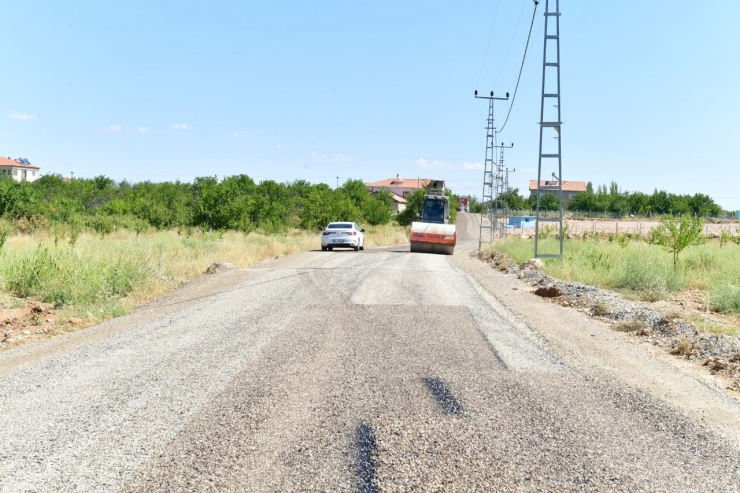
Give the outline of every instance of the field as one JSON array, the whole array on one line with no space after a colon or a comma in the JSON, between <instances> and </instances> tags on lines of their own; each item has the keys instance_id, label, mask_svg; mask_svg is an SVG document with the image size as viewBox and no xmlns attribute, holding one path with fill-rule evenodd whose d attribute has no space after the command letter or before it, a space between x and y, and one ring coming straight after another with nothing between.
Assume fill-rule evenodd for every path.
<instances>
[{"instance_id":1,"label":"field","mask_svg":"<svg viewBox=\"0 0 740 493\"><path fill-rule=\"evenodd\" d=\"M547 274L560 279L576 281L622 292L627 296L646 301L657 301L688 289L698 290L706 296L710 309L717 312L736 316L740 315L740 248L729 241L721 247L719 241L713 240L702 245L687 247L680 255L678 265L674 271L672 254L657 245L652 245L639 240L631 240L626 236L607 239L566 240L564 248L564 262L550 259L545 261ZM494 248L521 263L533 257L533 241L514 237L495 243ZM557 251L557 242L553 239L546 239L541 242L541 251Z\"/></svg>"},{"instance_id":2,"label":"field","mask_svg":"<svg viewBox=\"0 0 740 493\"><path fill-rule=\"evenodd\" d=\"M178 231L173 230L141 233L121 229L105 236L83 233L71 243L68 239L61 240L48 230L10 236L0 250L0 275L2 279L2 291L0 295L0 324L4 324L5 339L18 339L18 335L45 334L87 326L128 312L134 307L157 298L201 274L214 262L228 262L245 268L265 259L315 249L319 246L319 234L296 230L281 235L245 234L233 231L215 232L191 228ZM367 227L365 245L369 247L405 243L408 237L406 229L398 226Z\"/></svg>"}]
</instances>

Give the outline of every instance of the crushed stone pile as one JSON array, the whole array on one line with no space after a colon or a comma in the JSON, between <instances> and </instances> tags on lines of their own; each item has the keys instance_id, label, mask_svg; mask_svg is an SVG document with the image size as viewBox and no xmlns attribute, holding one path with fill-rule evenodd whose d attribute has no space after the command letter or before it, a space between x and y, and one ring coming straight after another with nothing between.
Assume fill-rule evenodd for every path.
<instances>
[{"instance_id":1,"label":"crushed stone pile","mask_svg":"<svg viewBox=\"0 0 740 493\"><path fill-rule=\"evenodd\" d=\"M493 268L504 273L513 275L533 288L533 293L560 305L578 310L589 316L610 324L613 329L644 337L654 345L663 347L672 354L702 363L713 374L721 374L732 378L728 388L740 392L740 338L700 331L694 324L675 316L665 315L650 307L649 303L629 300L619 293L585 284L553 278L543 273L544 264L538 259L532 259L520 265L507 255L494 251L483 251L472 254Z\"/></svg>"}]
</instances>

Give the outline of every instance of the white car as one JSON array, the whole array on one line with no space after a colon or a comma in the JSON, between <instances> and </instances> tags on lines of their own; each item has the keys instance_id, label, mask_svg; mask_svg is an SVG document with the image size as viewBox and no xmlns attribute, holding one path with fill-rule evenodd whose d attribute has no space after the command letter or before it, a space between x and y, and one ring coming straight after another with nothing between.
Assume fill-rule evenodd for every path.
<instances>
[{"instance_id":1,"label":"white car","mask_svg":"<svg viewBox=\"0 0 740 493\"><path fill-rule=\"evenodd\" d=\"M346 222L331 222L322 233L321 246L322 251L332 250L335 248L352 248L356 251L360 250L364 250L364 236L363 234L365 230L360 228L356 223Z\"/></svg>"}]
</instances>

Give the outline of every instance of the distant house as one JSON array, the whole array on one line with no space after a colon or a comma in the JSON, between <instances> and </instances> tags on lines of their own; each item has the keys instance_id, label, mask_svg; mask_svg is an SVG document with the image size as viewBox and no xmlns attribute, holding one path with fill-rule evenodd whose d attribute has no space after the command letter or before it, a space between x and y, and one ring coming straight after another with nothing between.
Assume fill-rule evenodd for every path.
<instances>
[{"instance_id":1,"label":"distant house","mask_svg":"<svg viewBox=\"0 0 740 493\"><path fill-rule=\"evenodd\" d=\"M366 187L371 194L375 194L379 191L383 190L388 191L392 194L394 202L393 209L396 212L401 212L406 209L407 202L406 197L415 190L420 189L424 189L429 183L431 179L411 178L400 178L397 174L397 177L369 183L366 183Z\"/></svg>"},{"instance_id":2,"label":"distant house","mask_svg":"<svg viewBox=\"0 0 740 493\"><path fill-rule=\"evenodd\" d=\"M399 178L397 174L397 177L369 183L366 183L366 188L372 193L382 190L386 190L402 198L404 198L415 190L425 188L431 180L430 179L412 178Z\"/></svg>"},{"instance_id":3,"label":"distant house","mask_svg":"<svg viewBox=\"0 0 740 493\"><path fill-rule=\"evenodd\" d=\"M9 157L0 157L0 178L5 177L9 177L20 182L26 181L33 182L40 176L39 173L40 168L30 163L27 159L23 158L13 159Z\"/></svg>"},{"instance_id":4,"label":"distant house","mask_svg":"<svg viewBox=\"0 0 740 493\"><path fill-rule=\"evenodd\" d=\"M393 199L393 203L391 209L392 212L399 213L405 210L407 205L407 200L392 192L390 192ZM371 193L373 195L377 194L379 190Z\"/></svg>"},{"instance_id":5,"label":"distant house","mask_svg":"<svg viewBox=\"0 0 740 493\"><path fill-rule=\"evenodd\" d=\"M568 202L578 193L587 192L586 182L580 181L562 181L563 203L563 208L567 208ZM558 187L560 182L554 180L540 181L542 194L552 194L557 196L558 192ZM529 187L530 193L536 193L537 189L537 180L529 180Z\"/></svg>"}]
</instances>

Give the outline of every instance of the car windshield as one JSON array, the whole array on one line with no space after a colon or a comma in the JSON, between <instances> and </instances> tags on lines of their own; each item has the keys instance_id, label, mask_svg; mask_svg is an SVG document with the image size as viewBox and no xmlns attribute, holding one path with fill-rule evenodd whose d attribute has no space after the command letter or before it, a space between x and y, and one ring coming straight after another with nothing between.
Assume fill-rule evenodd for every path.
<instances>
[{"instance_id":1,"label":"car windshield","mask_svg":"<svg viewBox=\"0 0 740 493\"><path fill-rule=\"evenodd\" d=\"M424 222L440 223L444 223L444 201L440 200L424 200L423 212L422 217Z\"/></svg>"},{"instance_id":2,"label":"car windshield","mask_svg":"<svg viewBox=\"0 0 740 493\"><path fill-rule=\"evenodd\" d=\"M350 223L332 223L327 226L327 229L352 229L352 224Z\"/></svg>"}]
</instances>

